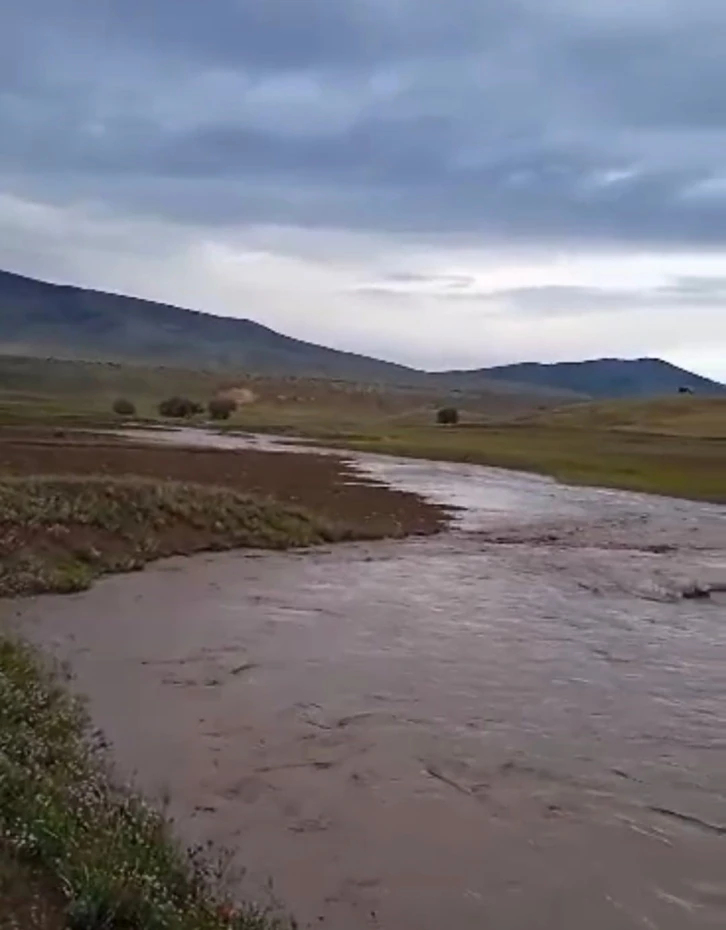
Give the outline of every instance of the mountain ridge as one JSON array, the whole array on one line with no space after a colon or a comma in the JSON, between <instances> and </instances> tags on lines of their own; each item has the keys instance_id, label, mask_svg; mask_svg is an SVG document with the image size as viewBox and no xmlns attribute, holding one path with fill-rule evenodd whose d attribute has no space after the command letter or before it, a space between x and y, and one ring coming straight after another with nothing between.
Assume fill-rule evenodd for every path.
<instances>
[{"instance_id":1,"label":"mountain ridge","mask_svg":"<svg viewBox=\"0 0 726 930\"><path fill-rule=\"evenodd\" d=\"M536 387L541 385L600 398L639 397L674 393L683 390L710 395L726 395L726 385L654 357L630 359L605 357L572 362L524 362L492 367L475 371L447 372L445 377L451 377L455 374L465 381L476 378L478 371L485 372L488 379L505 383L515 382Z\"/></svg>"},{"instance_id":2,"label":"mountain ridge","mask_svg":"<svg viewBox=\"0 0 726 930\"><path fill-rule=\"evenodd\" d=\"M658 359L593 359L580 362L522 363L461 371L428 372L356 353L329 348L281 334L254 320L220 316L136 297L47 282L0 269L0 350L3 354L52 355L63 357L139 362L224 370L245 370L259 374L310 376L393 383L438 385L449 390L533 391L548 395L610 397L671 393L683 388L710 394L726 394L726 386Z\"/></svg>"}]
</instances>

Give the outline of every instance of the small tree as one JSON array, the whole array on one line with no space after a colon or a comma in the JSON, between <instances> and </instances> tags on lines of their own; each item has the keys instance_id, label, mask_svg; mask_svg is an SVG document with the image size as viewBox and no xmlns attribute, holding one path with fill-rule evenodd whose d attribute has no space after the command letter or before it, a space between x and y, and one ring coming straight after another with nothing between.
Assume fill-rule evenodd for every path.
<instances>
[{"instance_id":1,"label":"small tree","mask_svg":"<svg viewBox=\"0 0 726 930\"><path fill-rule=\"evenodd\" d=\"M162 401L159 405L159 412L161 416L172 418L188 418L200 413L203 411L203 407L199 403L188 398L175 396Z\"/></svg>"},{"instance_id":2,"label":"small tree","mask_svg":"<svg viewBox=\"0 0 726 930\"><path fill-rule=\"evenodd\" d=\"M459 423L459 413L457 409L453 407L447 407L439 410L437 414L437 423L441 425L455 425Z\"/></svg>"},{"instance_id":3,"label":"small tree","mask_svg":"<svg viewBox=\"0 0 726 930\"><path fill-rule=\"evenodd\" d=\"M219 396L211 399L208 405L208 412L212 420L228 420L237 408L237 404L232 397Z\"/></svg>"},{"instance_id":4,"label":"small tree","mask_svg":"<svg viewBox=\"0 0 726 930\"><path fill-rule=\"evenodd\" d=\"M113 411L116 415L127 418L128 417L135 417L137 412L134 403L125 398L117 398L113 404Z\"/></svg>"}]
</instances>

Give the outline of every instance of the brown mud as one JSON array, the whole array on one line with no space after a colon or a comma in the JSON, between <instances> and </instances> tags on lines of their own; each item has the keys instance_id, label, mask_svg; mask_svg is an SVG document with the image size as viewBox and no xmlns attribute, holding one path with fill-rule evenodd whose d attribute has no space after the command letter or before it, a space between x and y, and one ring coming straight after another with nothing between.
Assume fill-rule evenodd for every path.
<instances>
[{"instance_id":1,"label":"brown mud","mask_svg":"<svg viewBox=\"0 0 726 930\"><path fill-rule=\"evenodd\" d=\"M217 446L193 447L195 437L212 437L200 431L180 431L186 447L181 448L168 443L148 444L148 438L160 435L151 431L130 433L136 442L120 442L118 436L66 431L2 430L0 434L0 475L73 475L132 476L220 486L301 506L331 521L365 529L372 536L435 533L447 524L447 514L443 509L427 502L415 494L391 489L379 483L363 480L340 456L326 456L307 451L293 458L269 444L259 447L235 448L239 443L225 443L224 437L215 437ZM176 436L172 430L162 435Z\"/></svg>"}]
</instances>

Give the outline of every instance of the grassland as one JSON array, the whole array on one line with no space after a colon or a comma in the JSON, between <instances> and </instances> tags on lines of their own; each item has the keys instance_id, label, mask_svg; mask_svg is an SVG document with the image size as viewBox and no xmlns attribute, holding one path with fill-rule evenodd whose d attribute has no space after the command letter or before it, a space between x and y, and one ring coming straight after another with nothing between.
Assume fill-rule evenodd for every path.
<instances>
[{"instance_id":1,"label":"grassland","mask_svg":"<svg viewBox=\"0 0 726 930\"><path fill-rule=\"evenodd\" d=\"M223 858L212 864L197 851L186 852L175 843L167 821L128 789L114 785L101 744L92 737L82 705L68 694L56 675L44 667L29 647L0 635L0 927L4 930L269 930L282 925L254 907L238 905L224 895Z\"/></svg>"},{"instance_id":2,"label":"grassland","mask_svg":"<svg viewBox=\"0 0 726 930\"><path fill-rule=\"evenodd\" d=\"M444 390L360 383L334 379L221 374L217 372L127 365L117 363L72 361L6 356L0 356L0 425L112 425L119 421L112 413L113 400L122 396L134 402L140 420L157 420L159 402L168 396L185 395L204 404L217 394L230 392L239 404L232 424L242 427L282 431L318 430L334 433L387 421L430 422L437 407L455 401L473 418L508 417L551 407L554 400L510 392L451 393Z\"/></svg>"},{"instance_id":3,"label":"grassland","mask_svg":"<svg viewBox=\"0 0 726 930\"><path fill-rule=\"evenodd\" d=\"M538 472L568 482L608 486L720 502L726 501L726 400L683 395L636 402L576 403L558 407L552 398L511 394L438 394L424 390L319 379L256 377L248 375L220 380L220 374L102 363L0 358L0 425L118 425L119 419L110 413L114 397L126 396L136 404L140 419L158 423L157 403L169 394L182 393L204 402L219 392L230 392L238 401L237 411L224 428L298 435L335 446L382 453L470 462ZM438 428L434 423L436 408L451 403L462 411L462 424L454 428ZM204 416L193 422L203 426Z\"/></svg>"}]
</instances>

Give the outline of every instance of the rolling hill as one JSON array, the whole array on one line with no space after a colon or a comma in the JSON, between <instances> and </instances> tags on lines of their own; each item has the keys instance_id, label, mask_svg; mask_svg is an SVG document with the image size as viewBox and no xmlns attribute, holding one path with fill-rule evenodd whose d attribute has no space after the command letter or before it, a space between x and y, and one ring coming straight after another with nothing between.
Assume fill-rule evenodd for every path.
<instances>
[{"instance_id":1,"label":"rolling hill","mask_svg":"<svg viewBox=\"0 0 726 930\"><path fill-rule=\"evenodd\" d=\"M47 283L0 271L0 345L4 354L27 355L55 355L66 358L145 362L193 368L234 369L275 374L310 374L370 381L396 381L421 380L421 374L412 369L350 353L337 351L288 337L250 320L216 316L136 298Z\"/></svg>"},{"instance_id":2,"label":"rolling hill","mask_svg":"<svg viewBox=\"0 0 726 930\"><path fill-rule=\"evenodd\" d=\"M558 390L598 398L632 398L675 394L683 387L695 393L713 396L726 396L726 385L708 379L657 358L643 358L631 360L604 358L579 362L539 363L522 363L470 371L448 372L435 376L447 381L456 378L468 388L481 377L486 377L489 382L498 381L504 384L517 383L549 390Z\"/></svg>"},{"instance_id":3,"label":"rolling hill","mask_svg":"<svg viewBox=\"0 0 726 930\"><path fill-rule=\"evenodd\" d=\"M614 359L610 358L571 363L558 363L549 365L533 363L511 365L486 369L487 378L505 381L513 381L588 394L594 397L609 398L647 396L677 393L681 387L699 394L726 395L726 386L688 371L657 358L644 358L632 360Z\"/></svg>"},{"instance_id":4,"label":"rolling hill","mask_svg":"<svg viewBox=\"0 0 726 930\"><path fill-rule=\"evenodd\" d=\"M657 359L622 360L604 359L574 363L510 365L476 370L429 373L353 353L339 351L285 336L251 320L218 316L126 296L43 282L0 270L0 354L35 355L148 363L199 369L248 371L260 374L313 376L473 391L524 392L573 399L577 397L629 397L676 393L682 386L704 394L726 394L726 387Z\"/></svg>"}]
</instances>

